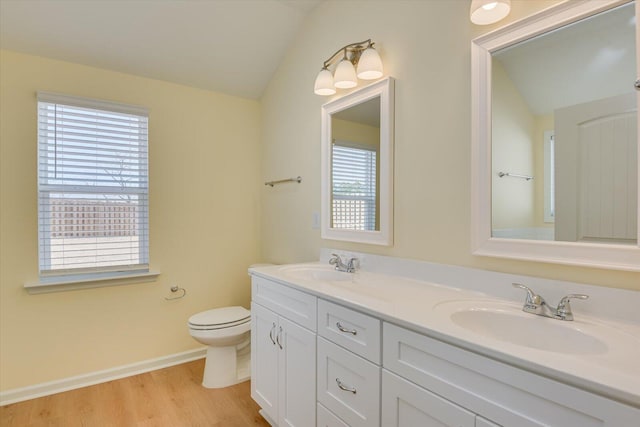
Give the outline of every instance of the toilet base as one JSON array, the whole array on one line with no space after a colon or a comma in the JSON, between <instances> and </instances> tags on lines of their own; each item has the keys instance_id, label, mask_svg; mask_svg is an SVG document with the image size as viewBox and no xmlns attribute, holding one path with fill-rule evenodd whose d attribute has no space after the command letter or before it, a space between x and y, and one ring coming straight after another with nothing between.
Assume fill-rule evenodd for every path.
<instances>
[{"instance_id":1,"label":"toilet base","mask_svg":"<svg viewBox=\"0 0 640 427\"><path fill-rule=\"evenodd\" d=\"M240 355L235 346L219 347L214 347L210 346L207 350L205 365L202 384L206 388L222 388L237 384L250 379L250 352L242 352Z\"/></svg>"}]
</instances>

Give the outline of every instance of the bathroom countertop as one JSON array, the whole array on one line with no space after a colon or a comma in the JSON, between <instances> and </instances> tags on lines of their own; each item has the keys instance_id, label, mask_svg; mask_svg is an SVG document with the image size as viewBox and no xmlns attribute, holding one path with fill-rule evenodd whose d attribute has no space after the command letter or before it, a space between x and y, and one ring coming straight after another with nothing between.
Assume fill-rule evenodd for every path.
<instances>
[{"instance_id":1,"label":"bathroom countertop","mask_svg":"<svg viewBox=\"0 0 640 427\"><path fill-rule=\"evenodd\" d=\"M352 275L352 279L343 281L311 279L290 272L310 268L331 270L326 263L306 263L281 266L268 266L249 269L250 274L279 282L328 300L344 305L456 346L561 382L640 408L640 323L584 315L574 308L575 321L565 322L524 313L542 322L558 322L558 327L568 327L594 335L606 343L606 350L590 353L547 351L515 344L475 333L454 323L451 319L447 304L468 301L476 305L486 302L487 306L498 304L502 307L507 307L515 313L521 313L522 301L514 301L477 291L444 285L432 282L387 274L359 271ZM607 335L618 337L614 343Z\"/></svg>"}]
</instances>

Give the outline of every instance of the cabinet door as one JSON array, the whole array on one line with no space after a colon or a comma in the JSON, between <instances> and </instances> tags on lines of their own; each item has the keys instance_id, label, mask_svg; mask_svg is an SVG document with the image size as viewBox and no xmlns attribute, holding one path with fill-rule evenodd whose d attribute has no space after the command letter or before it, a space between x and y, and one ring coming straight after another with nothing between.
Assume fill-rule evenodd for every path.
<instances>
[{"instance_id":1,"label":"cabinet door","mask_svg":"<svg viewBox=\"0 0 640 427\"><path fill-rule=\"evenodd\" d=\"M475 427L502 427L482 417L478 416L476 416L476 422Z\"/></svg>"},{"instance_id":2,"label":"cabinet door","mask_svg":"<svg viewBox=\"0 0 640 427\"><path fill-rule=\"evenodd\" d=\"M351 427L343 421L334 414L320 404L317 404L317 422L316 427Z\"/></svg>"},{"instance_id":3,"label":"cabinet door","mask_svg":"<svg viewBox=\"0 0 640 427\"><path fill-rule=\"evenodd\" d=\"M315 425L316 419L316 337L314 333L298 325L280 317L276 341L280 353L278 363L279 377L279 426L302 427L307 427Z\"/></svg>"},{"instance_id":4,"label":"cabinet door","mask_svg":"<svg viewBox=\"0 0 640 427\"><path fill-rule=\"evenodd\" d=\"M251 311L252 320L251 329L251 396L260 406L269 418L273 420L278 420L278 361L279 351L276 341L276 337L278 325L278 318L276 314L252 302Z\"/></svg>"},{"instance_id":5,"label":"cabinet door","mask_svg":"<svg viewBox=\"0 0 640 427\"><path fill-rule=\"evenodd\" d=\"M430 392L383 369L382 378L382 425L386 427L475 427L475 414L474 414Z\"/></svg>"}]
</instances>

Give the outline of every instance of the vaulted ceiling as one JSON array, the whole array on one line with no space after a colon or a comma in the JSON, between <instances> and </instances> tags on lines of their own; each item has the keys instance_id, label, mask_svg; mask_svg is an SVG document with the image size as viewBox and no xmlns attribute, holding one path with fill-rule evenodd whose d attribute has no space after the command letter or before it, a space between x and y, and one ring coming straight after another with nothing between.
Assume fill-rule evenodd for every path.
<instances>
[{"instance_id":1,"label":"vaulted ceiling","mask_svg":"<svg viewBox=\"0 0 640 427\"><path fill-rule=\"evenodd\" d=\"M73 0L0 0L0 48L7 49L152 78L159 79L247 98L258 99L262 94L308 14L321 0L204 0L200 1L102 0L81 1Z\"/></svg>"}]
</instances>

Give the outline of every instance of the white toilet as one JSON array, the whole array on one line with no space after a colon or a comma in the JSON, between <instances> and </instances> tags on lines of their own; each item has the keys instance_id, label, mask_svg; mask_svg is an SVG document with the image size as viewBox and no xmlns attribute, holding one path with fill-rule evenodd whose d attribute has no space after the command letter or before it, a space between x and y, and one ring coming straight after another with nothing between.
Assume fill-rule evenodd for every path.
<instances>
[{"instance_id":1,"label":"white toilet","mask_svg":"<svg viewBox=\"0 0 640 427\"><path fill-rule=\"evenodd\" d=\"M250 311L240 306L234 306L209 310L195 314L189 318L188 324L191 336L198 341L208 346L202 385L207 388L222 388L250 379L250 332L251 324Z\"/></svg>"}]
</instances>

